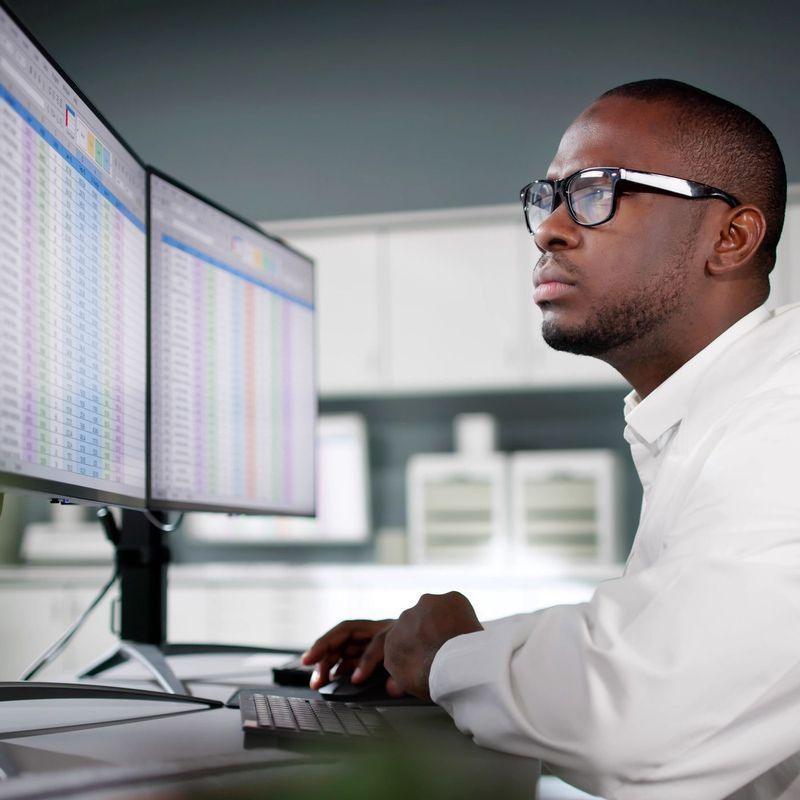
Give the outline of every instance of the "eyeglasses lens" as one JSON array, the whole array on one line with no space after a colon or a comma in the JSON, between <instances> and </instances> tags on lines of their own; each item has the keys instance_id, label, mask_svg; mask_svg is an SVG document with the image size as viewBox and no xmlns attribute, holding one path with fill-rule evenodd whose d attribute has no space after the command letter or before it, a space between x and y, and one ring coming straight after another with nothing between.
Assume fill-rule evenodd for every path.
<instances>
[{"instance_id":1,"label":"eyeglasses lens","mask_svg":"<svg viewBox=\"0 0 800 800\"><path fill-rule=\"evenodd\" d=\"M580 224L593 225L601 223L610 218L613 210L613 180L610 174L601 170L588 170L576 175L569 183L567 190L570 205L575 218Z\"/></svg>"},{"instance_id":2,"label":"eyeglasses lens","mask_svg":"<svg viewBox=\"0 0 800 800\"><path fill-rule=\"evenodd\" d=\"M554 193L552 185L543 181L536 181L531 185L527 191L525 201L525 211L529 228L531 232L535 233L540 224L546 219L553 210L554 200Z\"/></svg>"}]
</instances>

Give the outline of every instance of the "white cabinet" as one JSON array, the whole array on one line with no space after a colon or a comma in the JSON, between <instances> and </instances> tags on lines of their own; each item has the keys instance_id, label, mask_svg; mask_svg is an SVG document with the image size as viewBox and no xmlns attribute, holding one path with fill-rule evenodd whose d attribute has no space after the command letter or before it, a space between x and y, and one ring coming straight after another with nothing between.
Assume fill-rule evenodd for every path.
<instances>
[{"instance_id":1,"label":"white cabinet","mask_svg":"<svg viewBox=\"0 0 800 800\"><path fill-rule=\"evenodd\" d=\"M58 570L43 569L43 580L0 580L0 635L5 646L0 651L0 681L16 680L74 621L89 604L99 587L108 577L106 569L98 570L86 569L92 575L88 578L55 575ZM75 637L52 665L44 668L36 680L47 680L64 671L78 672L95 659L108 651L116 640L110 631L111 601L107 598L95 610ZM11 574L24 570L6 569Z\"/></svg>"},{"instance_id":2,"label":"white cabinet","mask_svg":"<svg viewBox=\"0 0 800 800\"><path fill-rule=\"evenodd\" d=\"M317 282L316 293L319 391L323 394L359 393L379 390L385 385L385 368L382 361L381 306L384 296L380 289L380 234L374 230L314 233L293 232L286 234L292 244L315 259Z\"/></svg>"},{"instance_id":3,"label":"white cabinet","mask_svg":"<svg viewBox=\"0 0 800 800\"><path fill-rule=\"evenodd\" d=\"M389 359L392 389L412 390L470 388L519 384L521 377L520 365L521 321L518 311L520 290L525 278L517 247L518 224L507 222L482 222L478 220L440 225L417 225L389 231L387 237L390 300Z\"/></svg>"},{"instance_id":4,"label":"white cabinet","mask_svg":"<svg viewBox=\"0 0 800 800\"><path fill-rule=\"evenodd\" d=\"M531 274L538 254L517 205L266 224L315 258L318 264L319 352L320 391L323 395L364 394L399 392L625 385L614 369L597 359L553 351L541 337L541 314L532 300ZM770 308L800 300L800 190L791 187L783 237L772 277Z\"/></svg>"},{"instance_id":5,"label":"white cabinet","mask_svg":"<svg viewBox=\"0 0 800 800\"><path fill-rule=\"evenodd\" d=\"M602 362L552 351L541 338L541 315L532 300L531 272L538 255L515 205L491 208L332 220L265 225L316 260L320 394L327 396L381 393L529 388L534 386L602 384L621 380Z\"/></svg>"},{"instance_id":6,"label":"white cabinet","mask_svg":"<svg viewBox=\"0 0 800 800\"><path fill-rule=\"evenodd\" d=\"M481 217L408 226L387 232L387 258L389 273L390 358L391 388L398 390L426 389L527 388L539 386L624 384L618 373L600 360L555 351L546 344L541 334L542 315L532 298L532 271L540 255L531 236L524 227L516 206L489 222Z\"/></svg>"}]
</instances>

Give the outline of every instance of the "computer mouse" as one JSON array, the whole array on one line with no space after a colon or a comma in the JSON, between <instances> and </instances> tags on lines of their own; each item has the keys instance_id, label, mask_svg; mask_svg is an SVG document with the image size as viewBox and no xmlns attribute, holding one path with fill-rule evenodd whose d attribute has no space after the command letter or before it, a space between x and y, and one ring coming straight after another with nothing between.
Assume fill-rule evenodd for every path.
<instances>
[{"instance_id":1,"label":"computer mouse","mask_svg":"<svg viewBox=\"0 0 800 800\"><path fill-rule=\"evenodd\" d=\"M369 699L371 700L392 699L385 687L389 674L381 664L374 671L365 681L357 684L351 683L348 675L335 679L318 689L319 693L323 699L330 700L352 701Z\"/></svg>"}]
</instances>

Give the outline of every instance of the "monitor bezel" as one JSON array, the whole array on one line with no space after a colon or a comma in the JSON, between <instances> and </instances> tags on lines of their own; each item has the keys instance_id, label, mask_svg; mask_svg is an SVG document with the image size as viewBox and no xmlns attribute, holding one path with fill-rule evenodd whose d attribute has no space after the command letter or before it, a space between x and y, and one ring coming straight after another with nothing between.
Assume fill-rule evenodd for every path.
<instances>
[{"instance_id":1,"label":"monitor bezel","mask_svg":"<svg viewBox=\"0 0 800 800\"><path fill-rule=\"evenodd\" d=\"M0 470L0 489L5 488L47 495L63 501L86 501L93 504L105 505L106 504L139 510L147 508L147 472L144 493L141 498L69 483L15 473L11 473ZM55 60L4 0L0 0L0 7L11 19L56 72L70 87L87 107L103 124L111 134L145 172L145 187L147 187L146 163L132 148L116 129L88 98L73 80Z\"/></svg>"},{"instance_id":2,"label":"monitor bezel","mask_svg":"<svg viewBox=\"0 0 800 800\"><path fill-rule=\"evenodd\" d=\"M315 445L312 452L313 474L313 504L310 512L287 510L275 507L225 506L158 499L152 496L152 473L151 464L153 451L151 433L152 368L151 345L152 312L151 295L152 249L152 227L150 223L152 178L157 177L251 229L306 261L311 266L312 294L312 339L313 343L312 364L314 399L314 428L319 417L319 396L317 328L318 322L316 264L312 258L277 236L270 234L254 222L242 216L154 166L147 165L146 191L147 195L146 215L147 219L147 393L146 401L147 455L146 479L148 508L159 511L206 512L256 516L315 517L317 512L318 457Z\"/></svg>"}]
</instances>

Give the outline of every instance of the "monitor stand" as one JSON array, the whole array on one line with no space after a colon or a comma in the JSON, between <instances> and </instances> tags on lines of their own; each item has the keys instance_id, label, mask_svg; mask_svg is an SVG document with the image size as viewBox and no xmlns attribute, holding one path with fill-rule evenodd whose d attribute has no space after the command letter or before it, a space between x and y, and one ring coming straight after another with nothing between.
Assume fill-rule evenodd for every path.
<instances>
[{"instance_id":1,"label":"monitor stand","mask_svg":"<svg viewBox=\"0 0 800 800\"><path fill-rule=\"evenodd\" d=\"M192 696L174 675L163 658L163 653L149 643L134 641L120 643L121 660L138 656L156 676L164 692L122 687L112 687L93 684L61 683L29 681L0 682L0 703L19 700L78 699L129 699L162 700L200 704L219 708L224 704L216 700ZM135 636L150 630L151 620L162 619L162 635L165 625L165 613L153 613L152 609L144 609L150 613L139 628L135 622L137 616L130 607L142 591L146 593L156 585L152 582L156 577L164 584L154 595L163 605L166 595L166 563L170 554L165 547L163 553L166 559L160 571L157 567L160 551L156 551L155 558L149 558L147 544L152 545L152 536L137 550L136 544L140 541L142 527L140 519L148 522L143 514L137 514L132 520L125 534L112 536L107 526L106 532L117 550L117 563L128 597L128 610L125 617L128 632ZM0 782L10 774L5 752L0 748ZM97 674L102 670L96 665L86 673ZM175 645L176 653L193 645ZM0 512L2 509L4 495L0 492Z\"/></svg>"},{"instance_id":2,"label":"monitor stand","mask_svg":"<svg viewBox=\"0 0 800 800\"><path fill-rule=\"evenodd\" d=\"M111 651L86 669L78 677L83 679L96 677L113 667L132 660L137 661L149 671L166 694L191 695L186 686L175 674L165 656L175 655L232 653L236 654L283 653L291 654L293 650L221 644L168 644L167 639L167 570L170 559L170 551L163 534L142 512L123 510L121 527L117 533L107 526L105 531L115 547L120 586L120 641Z\"/></svg>"}]
</instances>

